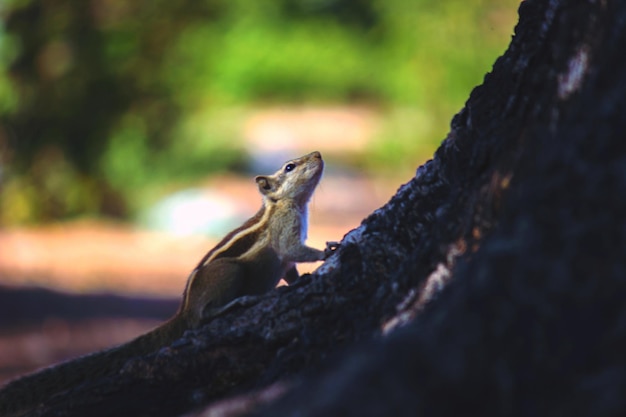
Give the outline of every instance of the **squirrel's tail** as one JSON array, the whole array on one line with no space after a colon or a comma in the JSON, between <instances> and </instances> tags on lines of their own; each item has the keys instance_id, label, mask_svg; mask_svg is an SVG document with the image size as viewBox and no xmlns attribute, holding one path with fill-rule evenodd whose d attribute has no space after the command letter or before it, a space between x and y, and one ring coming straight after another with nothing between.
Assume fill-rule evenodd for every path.
<instances>
[{"instance_id":1,"label":"squirrel's tail","mask_svg":"<svg viewBox=\"0 0 626 417\"><path fill-rule=\"evenodd\" d=\"M18 415L43 403L53 395L68 390L89 380L118 372L128 359L157 351L161 347L166 346L182 336L186 328L185 320L181 316L177 316L153 330L125 344L81 357L56 365L50 366L30 375L12 381L0 389L0 416Z\"/></svg>"}]
</instances>

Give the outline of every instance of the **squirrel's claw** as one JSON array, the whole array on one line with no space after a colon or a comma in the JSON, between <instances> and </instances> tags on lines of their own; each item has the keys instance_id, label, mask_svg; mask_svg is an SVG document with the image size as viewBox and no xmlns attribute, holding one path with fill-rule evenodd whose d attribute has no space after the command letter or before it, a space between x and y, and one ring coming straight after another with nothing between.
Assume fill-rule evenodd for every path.
<instances>
[{"instance_id":1,"label":"squirrel's claw","mask_svg":"<svg viewBox=\"0 0 626 417\"><path fill-rule=\"evenodd\" d=\"M340 242L332 241L330 242L326 242L326 247L324 250L325 259L331 256L340 246Z\"/></svg>"}]
</instances>

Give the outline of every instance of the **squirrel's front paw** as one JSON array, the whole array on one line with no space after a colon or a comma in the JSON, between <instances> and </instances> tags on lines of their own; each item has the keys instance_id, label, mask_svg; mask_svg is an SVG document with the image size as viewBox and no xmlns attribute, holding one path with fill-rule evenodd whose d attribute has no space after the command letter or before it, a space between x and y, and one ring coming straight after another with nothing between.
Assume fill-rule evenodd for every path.
<instances>
[{"instance_id":1,"label":"squirrel's front paw","mask_svg":"<svg viewBox=\"0 0 626 417\"><path fill-rule=\"evenodd\" d=\"M330 241L332 242L326 242L326 247L324 250L324 259L325 259L332 255L339 247L340 246L340 242Z\"/></svg>"}]
</instances>

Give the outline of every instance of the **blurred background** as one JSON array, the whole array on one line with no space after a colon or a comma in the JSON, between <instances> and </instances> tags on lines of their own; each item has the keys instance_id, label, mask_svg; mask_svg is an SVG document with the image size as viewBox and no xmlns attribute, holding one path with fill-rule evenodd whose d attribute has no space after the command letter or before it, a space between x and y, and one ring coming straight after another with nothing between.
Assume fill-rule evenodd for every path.
<instances>
[{"instance_id":1,"label":"blurred background","mask_svg":"<svg viewBox=\"0 0 626 417\"><path fill-rule=\"evenodd\" d=\"M326 240L337 240L390 198L434 152L448 130L449 122L510 41L517 18L518 0L180 0L0 0L0 380L45 364L124 341L173 314L188 273L212 245L261 206L252 176L273 173L285 160L319 149L326 160L326 173L312 201L309 245L322 248Z\"/></svg>"}]
</instances>

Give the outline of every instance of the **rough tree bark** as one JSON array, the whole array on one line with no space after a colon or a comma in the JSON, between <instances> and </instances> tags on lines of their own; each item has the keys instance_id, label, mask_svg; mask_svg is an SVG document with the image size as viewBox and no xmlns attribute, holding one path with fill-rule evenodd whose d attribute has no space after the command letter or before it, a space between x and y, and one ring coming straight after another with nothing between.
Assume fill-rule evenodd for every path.
<instances>
[{"instance_id":1,"label":"rough tree bark","mask_svg":"<svg viewBox=\"0 0 626 417\"><path fill-rule=\"evenodd\" d=\"M621 415L626 409L626 231L626 2L619 0L527 0L520 5L520 19L510 46L452 122L451 131L436 154L393 199L346 236L339 251L314 274L260 298L255 305L230 311L172 345L145 357L131 358L116 375L90 381L51 399L30 415L133 415L170 416L205 408L204 415L239 415L265 402L256 412L267 416L296 415L457 415L468 412L486 415Z\"/></svg>"}]
</instances>

